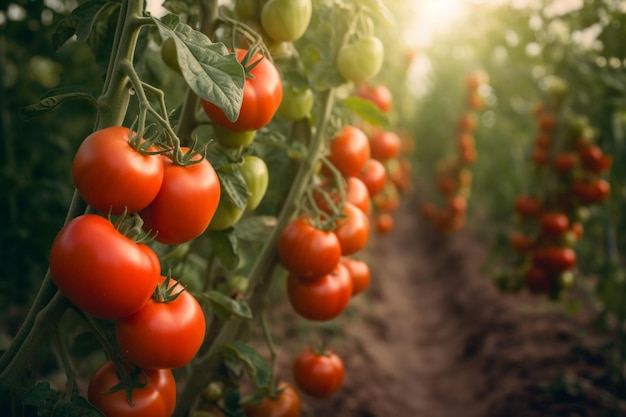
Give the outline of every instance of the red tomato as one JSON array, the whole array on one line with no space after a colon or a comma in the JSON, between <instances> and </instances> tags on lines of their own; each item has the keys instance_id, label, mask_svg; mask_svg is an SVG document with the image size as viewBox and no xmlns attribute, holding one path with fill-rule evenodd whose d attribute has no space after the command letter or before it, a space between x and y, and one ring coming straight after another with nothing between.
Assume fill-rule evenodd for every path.
<instances>
[{"instance_id":1,"label":"red tomato","mask_svg":"<svg viewBox=\"0 0 626 417\"><path fill-rule=\"evenodd\" d=\"M516 198L515 203L515 209L516 213L525 218L532 217L539 215L542 209L542 205L541 201L537 198L525 195L521 195Z\"/></svg>"},{"instance_id":2,"label":"red tomato","mask_svg":"<svg viewBox=\"0 0 626 417\"><path fill-rule=\"evenodd\" d=\"M590 181L579 179L572 184L572 188L573 192L582 204L589 204L602 202L607 198L610 192L610 184L603 179L592 180Z\"/></svg>"},{"instance_id":3,"label":"red tomato","mask_svg":"<svg viewBox=\"0 0 626 417\"><path fill-rule=\"evenodd\" d=\"M368 216L355 206L346 202L344 205L344 213L345 217L337 221L337 227L334 232L338 239L341 247L341 251L342 255L347 255L355 253L361 250L367 243L369 236L369 230L370 228Z\"/></svg>"},{"instance_id":4,"label":"red tomato","mask_svg":"<svg viewBox=\"0 0 626 417\"><path fill-rule=\"evenodd\" d=\"M156 234L155 239L159 242L172 245L187 242L201 235L207 228L217 209L220 198L220 186L218 177L214 169L207 159L203 159L199 162L186 166L176 165L169 157L163 156L164 168L165 168L162 186L156 198L141 214L144 221L143 229L147 232ZM193 160L200 160L202 156L198 155ZM188 151L185 147L184 152Z\"/></svg>"},{"instance_id":5,"label":"red tomato","mask_svg":"<svg viewBox=\"0 0 626 417\"><path fill-rule=\"evenodd\" d=\"M556 213L548 212L542 214L540 218L541 230L546 235L558 237L563 235L569 228L570 224L568 216L562 213Z\"/></svg>"},{"instance_id":6,"label":"red tomato","mask_svg":"<svg viewBox=\"0 0 626 417\"><path fill-rule=\"evenodd\" d=\"M352 258L344 257L340 261L348 271L352 281L352 297L366 290L369 285L371 278L371 270L366 262Z\"/></svg>"},{"instance_id":7,"label":"red tomato","mask_svg":"<svg viewBox=\"0 0 626 417\"><path fill-rule=\"evenodd\" d=\"M143 370L138 377L138 382L129 397L126 389L117 387L121 382L113 362L108 361L95 371L90 380L88 388L88 401L101 411L108 417L170 417L173 413L176 401L176 383L171 371L167 369L151 370Z\"/></svg>"},{"instance_id":8,"label":"red tomato","mask_svg":"<svg viewBox=\"0 0 626 417\"><path fill-rule=\"evenodd\" d=\"M371 201L368 189L363 182L359 178L355 177L348 177L346 180L346 202L352 204L358 208L366 214L370 213L370 205Z\"/></svg>"},{"instance_id":9,"label":"red tomato","mask_svg":"<svg viewBox=\"0 0 626 417\"><path fill-rule=\"evenodd\" d=\"M526 252L532 249L533 245L533 241L529 237L522 233L518 232L511 235L510 240L511 245L517 250L521 252Z\"/></svg>"},{"instance_id":10,"label":"red tomato","mask_svg":"<svg viewBox=\"0 0 626 417\"><path fill-rule=\"evenodd\" d=\"M201 101L204 111L213 123L234 131L251 131L260 129L270 122L281 103L283 90L281 77L277 69L271 61L259 54L255 54L250 60L250 64L260 60L258 64L250 70L250 77L246 78L243 90L243 97L239 115L235 122L229 121L225 114L218 106L203 99ZM248 50L236 49L237 58L241 63Z\"/></svg>"},{"instance_id":11,"label":"red tomato","mask_svg":"<svg viewBox=\"0 0 626 417\"><path fill-rule=\"evenodd\" d=\"M329 274L336 268L341 256L341 249L340 242L336 234L331 231L327 231L316 228L306 216L300 216L287 225L280 236L278 249L280 261L287 270L302 278L315 279Z\"/></svg>"},{"instance_id":12,"label":"red tomato","mask_svg":"<svg viewBox=\"0 0 626 417\"><path fill-rule=\"evenodd\" d=\"M301 409L301 400L299 395L295 389L290 385L284 381L279 383L277 390L278 392L275 398L267 397L258 404L252 405L247 405L244 410L244 414L248 417L300 417Z\"/></svg>"},{"instance_id":13,"label":"red tomato","mask_svg":"<svg viewBox=\"0 0 626 417\"><path fill-rule=\"evenodd\" d=\"M552 161L552 165L555 171L561 173L565 174L569 173L576 167L577 163L577 158L573 153L569 152L563 152L554 156Z\"/></svg>"},{"instance_id":14,"label":"red tomato","mask_svg":"<svg viewBox=\"0 0 626 417\"><path fill-rule=\"evenodd\" d=\"M293 373L296 386L303 392L315 398L322 398L330 396L334 394L340 389L344 382L345 372L343 363L340 357L335 353L327 349L322 353L317 353L310 348L306 348L297 356L293 364Z\"/></svg>"},{"instance_id":15,"label":"red tomato","mask_svg":"<svg viewBox=\"0 0 626 417\"><path fill-rule=\"evenodd\" d=\"M386 212L395 212L399 208L400 202L400 196L397 188L393 182L387 182L384 187L382 191L375 196L373 200L373 204L377 211Z\"/></svg>"},{"instance_id":16,"label":"red tomato","mask_svg":"<svg viewBox=\"0 0 626 417\"><path fill-rule=\"evenodd\" d=\"M95 132L88 136L79 147L72 164L72 176L77 189L84 200L97 211L104 213L110 212L115 215L121 214L126 209L128 213L138 212L146 207L156 196L161 186L164 171L161 159L158 155L145 155L134 149L129 143L131 133L128 128L120 126L112 126Z\"/></svg>"},{"instance_id":17,"label":"red tomato","mask_svg":"<svg viewBox=\"0 0 626 417\"><path fill-rule=\"evenodd\" d=\"M381 161L385 161L394 158L398 155L400 149L401 141L400 137L396 133L389 131L378 131L371 136L370 138L371 158Z\"/></svg>"},{"instance_id":18,"label":"red tomato","mask_svg":"<svg viewBox=\"0 0 626 417\"><path fill-rule=\"evenodd\" d=\"M387 113L391 109L392 103L392 96L390 90L386 86L382 85L378 85L374 86L367 83L362 83L359 87L357 91L357 95L362 98L370 101L376 105L381 111Z\"/></svg>"},{"instance_id":19,"label":"red tomato","mask_svg":"<svg viewBox=\"0 0 626 417\"><path fill-rule=\"evenodd\" d=\"M74 304L86 313L102 319L115 319L131 315L143 307L152 295L160 276L160 268L157 256L148 246L136 243L119 233L107 219L93 214L86 214L69 221L60 231L53 242L50 255L50 271L54 282L61 292Z\"/></svg>"},{"instance_id":20,"label":"red tomato","mask_svg":"<svg viewBox=\"0 0 626 417\"><path fill-rule=\"evenodd\" d=\"M547 113L543 113L545 114L540 115L538 120L538 124L541 130L545 132L549 132L553 131L556 126L557 123L555 117L551 114Z\"/></svg>"},{"instance_id":21,"label":"red tomato","mask_svg":"<svg viewBox=\"0 0 626 417\"><path fill-rule=\"evenodd\" d=\"M466 197L459 195L451 196L447 201L447 205L451 212L457 214L466 212L467 206L467 201Z\"/></svg>"},{"instance_id":22,"label":"red tomato","mask_svg":"<svg viewBox=\"0 0 626 417\"><path fill-rule=\"evenodd\" d=\"M145 369L160 369L179 368L188 364L194 357L198 351L204 339L205 331L205 320L202 308L193 296L174 280L170 279L169 288L174 287L173 294L180 293L173 301L167 302L152 298L142 309L130 316L121 319L116 322L116 335L119 347L126 358L139 367ZM162 277L161 284L163 285L166 278Z\"/></svg>"},{"instance_id":23,"label":"red tomato","mask_svg":"<svg viewBox=\"0 0 626 417\"><path fill-rule=\"evenodd\" d=\"M337 317L344 311L352 295L352 282L349 274L345 267L338 263L333 272L314 280L305 279L293 274L289 274L287 281L287 292L289 300L295 312L304 318L313 321L327 321Z\"/></svg>"},{"instance_id":24,"label":"red tomato","mask_svg":"<svg viewBox=\"0 0 626 417\"><path fill-rule=\"evenodd\" d=\"M362 172L357 176L366 186L369 192L371 199L384 188L387 178L387 174L385 168L381 162L371 158L366 164Z\"/></svg>"},{"instance_id":25,"label":"red tomato","mask_svg":"<svg viewBox=\"0 0 626 417\"><path fill-rule=\"evenodd\" d=\"M579 147L579 155L584 166L590 171L596 173L602 173L609 169L612 163L612 158L609 156L604 154L602 150L599 146L592 144L584 144Z\"/></svg>"},{"instance_id":26,"label":"red tomato","mask_svg":"<svg viewBox=\"0 0 626 417\"><path fill-rule=\"evenodd\" d=\"M376 219L376 227L379 234L385 234L389 233L393 230L394 226L394 220L392 215L388 213L380 213Z\"/></svg>"},{"instance_id":27,"label":"red tomato","mask_svg":"<svg viewBox=\"0 0 626 417\"><path fill-rule=\"evenodd\" d=\"M548 247L537 248L533 254L533 262L535 266L543 269L549 272L560 273L573 268L576 263L576 254L571 248L554 246L546 246Z\"/></svg>"},{"instance_id":28,"label":"red tomato","mask_svg":"<svg viewBox=\"0 0 626 417\"><path fill-rule=\"evenodd\" d=\"M457 127L459 131L469 133L474 131L476 127L477 123L476 116L472 113L467 113L457 118Z\"/></svg>"},{"instance_id":29,"label":"red tomato","mask_svg":"<svg viewBox=\"0 0 626 417\"><path fill-rule=\"evenodd\" d=\"M370 144L367 137L363 131L353 126L347 125L330 143L330 151L327 159L345 176L357 176L370 158Z\"/></svg>"},{"instance_id":30,"label":"red tomato","mask_svg":"<svg viewBox=\"0 0 626 417\"><path fill-rule=\"evenodd\" d=\"M524 277L524 281L527 287L531 293L535 294L546 293L550 291L554 286L555 282L550 273L543 269L535 267L531 267L525 272Z\"/></svg>"},{"instance_id":31,"label":"red tomato","mask_svg":"<svg viewBox=\"0 0 626 417\"><path fill-rule=\"evenodd\" d=\"M440 192L445 195L451 195L456 191L458 187L458 183L455 179L445 175L443 175L438 177L437 182L437 186Z\"/></svg>"}]
</instances>

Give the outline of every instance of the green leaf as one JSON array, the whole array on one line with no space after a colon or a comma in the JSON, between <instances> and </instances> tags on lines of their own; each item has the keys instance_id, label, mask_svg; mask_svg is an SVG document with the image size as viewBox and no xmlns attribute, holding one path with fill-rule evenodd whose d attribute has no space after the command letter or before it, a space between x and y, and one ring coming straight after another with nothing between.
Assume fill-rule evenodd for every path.
<instances>
[{"instance_id":1,"label":"green leaf","mask_svg":"<svg viewBox=\"0 0 626 417\"><path fill-rule=\"evenodd\" d=\"M231 201L239 208L246 210L248 195L249 192L245 181L239 169L235 170L218 170L217 172L220 182L221 191L223 195Z\"/></svg>"},{"instance_id":2,"label":"green leaf","mask_svg":"<svg viewBox=\"0 0 626 417\"><path fill-rule=\"evenodd\" d=\"M38 415L50 414L59 398L58 393L51 389L49 382L45 381L39 383L27 392L24 399L24 404L29 406L36 407L38 411Z\"/></svg>"},{"instance_id":3,"label":"green leaf","mask_svg":"<svg viewBox=\"0 0 626 417\"><path fill-rule=\"evenodd\" d=\"M359 2L369 9L372 13L372 17L378 20L383 23L389 27L393 27L396 25L395 20L393 15L390 11L385 5L382 0L359 0Z\"/></svg>"},{"instance_id":4,"label":"green leaf","mask_svg":"<svg viewBox=\"0 0 626 417\"><path fill-rule=\"evenodd\" d=\"M214 313L219 315L221 319L227 319L232 315L247 319L251 319L253 317L250 309L247 303L233 299L218 291L213 290L201 294L201 297L207 299L211 304L212 309Z\"/></svg>"},{"instance_id":5,"label":"green leaf","mask_svg":"<svg viewBox=\"0 0 626 417\"><path fill-rule=\"evenodd\" d=\"M91 404L83 397L78 396L73 401L59 400L52 411L51 417L105 417L105 415Z\"/></svg>"},{"instance_id":6,"label":"green leaf","mask_svg":"<svg viewBox=\"0 0 626 417\"><path fill-rule=\"evenodd\" d=\"M243 88L245 81L245 72L243 66L238 62L235 53L229 53L225 45L221 43L212 43L207 36L185 24L179 22L177 17L170 14L160 20L153 18L162 37L173 39L176 46L177 58L182 74L192 91L202 98L216 105L223 110L230 121L234 121L238 118L243 98Z\"/></svg>"},{"instance_id":7,"label":"green leaf","mask_svg":"<svg viewBox=\"0 0 626 417\"><path fill-rule=\"evenodd\" d=\"M386 114L381 111L375 104L368 100L358 97L349 97L343 101L345 106L356 114L360 118L372 124L379 126L388 126L390 122Z\"/></svg>"},{"instance_id":8,"label":"green leaf","mask_svg":"<svg viewBox=\"0 0 626 417\"><path fill-rule=\"evenodd\" d=\"M91 32L94 21L99 12L108 2L107 0L90 0L74 8L70 14L60 21L52 35L51 39L54 50L58 51L72 36L76 35L79 41L85 41Z\"/></svg>"},{"instance_id":9,"label":"green leaf","mask_svg":"<svg viewBox=\"0 0 626 417\"><path fill-rule=\"evenodd\" d=\"M39 102L25 107L21 111L23 118L27 120L38 116L57 107L58 106L68 101L78 99L85 99L91 102L95 105L97 104L96 93L92 90L87 88L74 86L51 90L42 97Z\"/></svg>"},{"instance_id":10,"label":"green leaf","mask_svg":"<svg viewBox=\"0 0 626 417\"><path fill-rule=\"evenodd\" d=\"M245 366L248 375L257 388L261 388L266 386L269 384L271 375L270 368L265 360L257 351L240 341L236 341L229 345L223 345L217 348L217 354L222 354L237 360Z\"/></svg>"},{"instance_id":11,"label":"green leaf","mask_svg":"<svg viewBox=\"0 0 626 417\"><path fill-rule=\"evenodd\" d=\"M94 55L97 62L102 64L107 63L110 58L117 25L120 8L120 2L109 1L100 8L94 18L92 27L87 37L86 41Z\"/></svg>"},{"instance_id":12,"label":"green leaf","mask_svg":"<svg viewBox=\"0 0 626 417\"><path fill-rule=\"evenodd\" d=\"M232 229L228 229L223 231L208 231L206 234L210 242L211 247L220 261L226 268L231 269L236 268L240 261L239 252L239 246L237 238Z\"/></svg>"}]
</instances>

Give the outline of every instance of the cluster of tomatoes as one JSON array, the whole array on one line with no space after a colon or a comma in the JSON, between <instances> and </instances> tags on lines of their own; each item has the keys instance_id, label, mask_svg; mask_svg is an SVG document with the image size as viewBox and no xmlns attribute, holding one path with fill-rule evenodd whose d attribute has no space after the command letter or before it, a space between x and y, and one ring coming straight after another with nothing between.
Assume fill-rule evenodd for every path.
<instances>
[{"instance_id":1,"label":"cluster of tomatoes","mask_svg":"<svg viewBox=\"0 0 626 417\"><path fill-rule=\"evenodd\" d=\"M543 187L537 187L538 193L532 195L526 194L519 195L515 202L515 213L519 220L517 229L510 236L511 245L520 255L522 281L512 287L525 286L530 292L558 296L561 291L571 286L573 282L572 272L576 264L576 254L573 246L583 235L583 224L590 205L601 203L606 199L610 191L609 183L602 177L611 166L612 158L604 153L595 142L594 132L585 119L562 108L560 99L562 93L559 89L549 100L539 103L533 111L538 130L533 147L531 159L536 175Z\"/></svg>"},{"instance_id":2,"label":"cluster of tomatoes","mask_svg":"<svg viewBox=\"0 0 626 417\"><path fill-rule=\"evenodd\" d=\"M443 207L439 207L431 202L425 203L421 209L421 213L424 218L433 223L438 230L445 233L461 229L465 225L466 217L467 201L471 193L472 175L470 168L477 158L474 134L477 124L477 112L483 105L483 101L479 93L480 86L486 82L484 74L474 73L467 76L466 81L467 91L465 111L459 116L456 122L456 147L454 153L439 163L437 177L437 187L444 200Z\"/></svg>"}]
</instances>

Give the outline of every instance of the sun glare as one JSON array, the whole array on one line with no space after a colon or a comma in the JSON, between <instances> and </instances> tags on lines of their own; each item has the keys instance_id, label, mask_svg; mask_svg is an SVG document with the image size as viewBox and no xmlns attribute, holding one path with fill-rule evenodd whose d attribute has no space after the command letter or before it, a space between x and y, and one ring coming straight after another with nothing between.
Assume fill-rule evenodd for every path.
<instances>
[{"instance_id":1,"label":"sun glare","mask_svg":"<svg viewBox=\"0 0 626 417\"><path fill-rule=\"evenodd\" d=\"M466 0L414 0L414 8L416 16L415 24L411 29L411 37L416 46L424 46L430 43L434 35L443 31L450 30L458 20L464 16L468 6Z\"/></svg>"}]
</instances>

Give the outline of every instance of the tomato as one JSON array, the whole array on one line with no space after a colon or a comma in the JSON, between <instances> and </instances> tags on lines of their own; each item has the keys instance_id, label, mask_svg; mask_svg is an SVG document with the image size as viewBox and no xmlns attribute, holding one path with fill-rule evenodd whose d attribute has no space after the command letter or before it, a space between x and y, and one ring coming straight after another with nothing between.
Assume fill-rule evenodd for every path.
<instances>
[{"instance_id":1,"label":"tomato","mask_svg":"<svg viewBox=\"0 0 626 417\"><path fill-rule=\"evenodd\" d=\"M476 92L470 92L467 97L467 104L470 109L475 110L481 109L484 105L484 101L482 97Z\"/></svg>"},{"instance_id":2,"label":"tomato","mask_svg":"<svg viewBox=\"0 0 626 417\"><path fill-rule=\"evenodd\" d=\"M365 213L355 206L346 202L344 206L344 213L345 217L337 221L337 226L334 232L340 243L342 255L347 255L355 253L361 250L367 243L369 236L369 230L370 228L369 219Z\"/></svg>"},{"instance_id":3,"label":"tomato","mask_svg":"<svg viewBox=\"0 0 626 417\"><path fill-rule=\"evenodd\" d=\"M542 206L541 200L537 198L525 195L521 195L516 198L514 205L516 213L523 217L527 218L532 217L538 216L541 212Z\"/></svg>"},{"instance_id":4,"label":"tomato","mask_svg":"<svg viewBox=\"0 0 626 417\"><path fill-rule=\"evenodd\" d=\"M440 192L445 195L452 195L456 191L458 187L458 183L455 179L450 177L451 176L443 175L438 178L437 182L437 186Z\"/></svg>"},{"instance_id":5,"label":"tomato","mask_svg":"<svg viewBox=\"0 0 626 417\"><path fill-rule=\"evenodd\" d=\"M141 309L133 315L117 320L115 328L117 341L123 355L134 364L143 369L162 369L179 368L189 364L198 351L204 339L205 333L205 320L203 311L198 301L175 280L170 278L168 288L173 288L173 294L180 293L174 300L164 300L154 297ZM161 277L161 285L164 285L165 277Z\"/></svg>"},{"instance_id":6,"label":"tomato","mask_svg":"<svg viewBox=\"0 0 626 417\"><path fill-rule=\"evenodd\" d=\"M348 304L352 294L352 283L351 278L346 268L342 264L338 263L332 272L314 280L304 279L292 273L287 277L287 292L290 303L295 312L304 318L313 321L327 321L337 317L342 313Z\"/></svg>"},{"instance_id":7,"label":"tomato","mask_svg":"<svg viewBox=\"0 0 626 417\"><path fill-rule=\"evenodd\" d=\"M148 246L136 243L119 233L107 219L93 214L87 214L75 218L67 223L58 234L53 242L50 254L50 271L54 282L61 292L74 304L86 313L98 318L107 319L116 319L135 313L147 303L155 288L160 276L160 268L157 256Z\"/></svg>"},{"instance_id":8,"label":"tomato","mask_svg":"<svg viewBox=\"0 0 626 417\"><path fill-rule=\"evenodd\" d=\"M536 137L535 140L535 147L545 149L549 148L552 143L552 138L550 134L543 132L539 132Z\"/></svg>"},{"instance_id":9,"label":"tomato","mask_svg":"<svg viewBox=\"0 0 626 417\"><path fill-rule=\"evenodd\" d=\"M555 282L552 277L553 275L541 268L531 267L525 272L523 277L526 285L530 292L534 294L546 293L550 291L554 286Z\"/></svg>"},{"instance_id":10,"label":"tomato","mask_svg":"<svg viewBox=\"0 0 626 417\"><path fill-rule=\"evenodd\" d=\"M340 261L347 270L352 280L352 297L366 290L369 285L371 278L371 271L367 263L363 261L347 257L343 257Z\"/></svg>"},{"instance_id":11,"label":"tomato","mask_svg":"<svg viewBox=\"0 0 626 417\"><path fill-rule=\"evenodd\" d=\"M555 117L551 114L547 113L545 113L539 117L538 124L541 130L545 132L550 132L554 130L556 126L556 121Z\"/></svg>"},{"instance_id":12,"label":"tomato","mask_svg":"<svg viewBox=\"0 0 626 417\"><path fill-rule=\"evenodd\" d=\"M178 62L176 45L174 40L171 37L164 40L161 46L160 52L163 60L166 65L179 74L183 74L182 73L180 66Z\"/></svg>"},{"instance_id":13,"label":"tomato","mask_svg":"<svg viewBox=\"0 0 626 417\"><path fill-rule=\"evenodd\" d=\"M571 172L576 167L577 163L577 158L573 153L569 152L564 152L557 154L553 157L552 164L553 167L556 172L566 174Z\"/></svg>"},{"instance_id":14,"label":"tomato","mask_svg":"<svg viewBox=\"0 0 626 417\"><path fill-rule=\"evenodd\" d=\"M315 398L322 398L330 396L334 394L340 389L344 382L345 372L343 363L340 357L335 353L328 349L321 353L315 352L312 348L307 348L300 352L294 361L293 366L293 373L296 386L303 392Z\"/></svg>"},{"instance_id":15,"label":"tomato","mask_svg":"<svg viewBox=\"0 0 626 417\"><path fill-rule=\"evenodd\" d=\"M156 197L148 207L140 213L144 221L143 230L156 235L155 240L159 242L172 245L187 242L197 237L206 230L217 209L221 192L218 176L209 161L196 154L194 160L199 162L185 166L175 164L168 156L162 156L165 171L162 185ZM183 148L184 152L189 150Z\"/></svg>"},{"instance_id":16,"label":"tomato","mask_svg":"<svg viewBox=\"0 0 626 417\"><path fill-rule=\"evenodd\" d=\"M461 161L465 164L472 164L476 161L477 157L477 154L476 150L472 149L463 149L460 156Z\"/></svg>"},{"instance_id":17,"label":"tomato","mask_svg":"<svg viewBox=\"0 0 626 417\"><path fill-rule=\"evenodd\" d=\"M125 388L115 389L121 382L113 362L108 361L95 371L89 382L87 399L107 417L170 417L174 410L176 399L176 383L172 373L169 369L145 370L139 373L137 387L133 388L131 398L127 396L128 392Z\"/></svg>"},{"instance_id":18,"label":"tomato","mask_svg":"<svg viewBox=\"0 0 626 417\"><path fill-rule=\"evenodd\" d=\"M375 196L373 200L374 207L379 211L384 212L395 212L399 208L400 202L400 198L397 187L391 182L387 182L384 187L382 191Z\"/></svg>"},{"instance_id":19,"label":"tomato","mask_svg":"<svg viewBox=\"0 0 626 417\"><path fill-rule=\"evenodd\" d=\"M248 196L246 211L251 211L258 207L266 193L269 183L269 177L268 168L263 159L253 155L249 155L244 158L243 163L240 168L241 175L242 175L247 186L249 195Z\"/></svg>"},{"instance_id":20,"label":"tomato","mask_svg":"<svg viewBox=\"0 0 626 417\"><path fill-rule=\"evenodd\" d=\"M389 233L393 230L394 226L394 220L393 216L389 213L380 213L376 218L376 229L379 234L385 234Z\"/></svg>"},{"instance_id":21,"label":"tomato","mask_svg":"<svg viewBox=\"0 0 626 417\"><path fill-rule=\"evenodd\" d=\"M526 252L532 249L533 245L533 240L523 233L518 232L511 235L510 240L511 245L518 251L522 252Z\"/></svg>"},{"instance_id":22,"label":"tomato","mask_svg":"<svg viewBox=\"0 0 626 417\"><path fill-rule=\"evenodd\" d=\"M311 110L313 107L315 97L313 91L309 88L298 89L292 84L285 84L283 87L283 96L279 107L277 111L278 116L289 121L297 121L309 117Z\"/></svg>"},{"instance_id":23,"label":"tomato","mask_svg":"<svg viewBox=\"0 0 626 417\"><path fill-rule=\"evenodd\" d=\"M296 40L302 36L308 27L312 13L312 4L311 0L269 0L263 7L261 13L261 23L264 30L271 39L278 42L291 42Z\"/></svg>"},{"instance_id":24,"label":"tomato","mask_svg":"<svg viewBox=\"0 0 626 417\"><path fill-rule=\"evenodd\" d=\"M130 214L144 209L156 196L162 184L164 172L162 160L158 155L144 155L133 148L129 143L131 133L128 128L120 126L113 126L94 132L88 136L79 147L73 161L72 168L72 176L77 189L80 194L87 203L96 210L103 213L121 214L126 209ZM154 147L150 151L157 151Z\"/></svg>"},{"instance_id":25,"label":"tomato","mask_svg":"<svg viewBox=\"0 0 626 417\"><path fill-rule=\"evenodd\" d=\"M399 136L395 133L390 131L378 131L371 136L370 139L371 157L382 162L396 157L399 153L401 141Z\"/></svg>"},{"instance_id":26,"label":"tomato","mask_svg":"<svg viewBox=\"0 0 626 417\"><path fill-rule=\"evenodd\" d=\"M257 132L256 130L240 131L236 131L217 125L213 125L214 136L215 140L223 146L232 149L246 148L251 145L255 138Z\"/></svg>"},{"instance_id":27,"label":"tomato","mask_svg":"<svg viewBox=\"0 0 626 417\"><path fill-rule=\"evenodd\" d=\"M467 201L466 197L459 195L451 196L447 201L447 205L451 212L456 214L460 213L464 213L467 209Z\"/></svg>"},{"instance_id":28,"label":"tomato","mask_svg":"<svg viewBox=\"0 0 626 417\"><path fill-rule=\"evenodd\" d=\"M244 414L248 417L300 417L301 409L301 399L295 388L283 381L278 384L276 398L267 397L258 404L247 404L244 410Z\"/></svg>"},{"instance_id":29,"label":"tomato","mask_svg":"<svg viewBox=\"0 0 626 417\"><path fill-rule=\"evenodd\" d=\"M245 211L233 203L228 197L225 196L221 198L216 211L208 227L208 230L219 231L228 229L238 223Z\"/></svg>"},{"instance_id":30,"label":"tomato","mask_svg":"<svg viewBox=\"0 0 626 417\"><path fill-rule=\"evenodd\" d=\"M337 61L337 67L340 74L346 80L359 84L368 80L377 75L382 67L384 55L384 47L382 41L378 38L374 36L367 36L350 43L346 43L342 45L339 51Z\"/></svg>"},{"instance_id":31,"label":"tomato","mask_svg":"<svg viewBox=\"0 0 626 417\"><path fill-rule=\"evenodd\" d=\"M362 98L366 100L370 101L378 107L382 112L386 113L390 111L392 104L392 96L390 90L386 86L382 85L371 85L367 83L362 83L359 87L357 91L357 95Z\"/></svg>"},{"instance_id":32,"label":"tomato","mask_svg":"<svg viewBox=\"0 0 626 417\"><path fill-rule=\"evenodd\" d=\"M331 231L327 231L316 228L307 216L300 216L288 224L282 232L279 241L279 258L284 267L294 274L302 278L315 279L329 274L336 268L341 256L341 246L337 235Z\"/></svg>"},{"instance_id":33,"label":"tomato","mask_svg":"<svg viewBox=\"0 0 626 417\"><path fill-rule=\"evenodd\" d=\"M486 82L486 75L482 73L478 72L473 72L475 73L468 74L465 78L465 82L468 90L473 91L475 91L481 85Z\"/></svg>"},{"instance_id":34,"label":"tomato","mask_svg":"<svg viewBox=\"0 0 626 417\"><path fill-rule=\"evenodd\" d=\"M466 133L461 133L458 137L458 141L459 147L462 151L466 151L475 150L475 141L473 135L469 133L464 132Z\"/></svg>"},{"instance_id":35,"label":"tomato","mask_svg":"<svg viewBox=\"0 0 626 417\"><path fill-rule=\"evenodd\" d=\"M457 127L459 131L469 133L475 130L477 123L476 116L472 113L467 113L460 116L457 120Z\"/></svg>"},{"instance_id":36,"label":"tomato","mask_svg":"<svg viewBox=\"0 0 626 417\"><path fill-rule=\"evenodd\" d=\"M347 125L343 129L330 143L329 148L328 160L345 176L357 176L362 170L367 162L370 158L370 144L367 137L363 131L353 126ZM328 173L326 169L324 173Z\"/></svg>"},{"instance_id":37,"label":"tomato","mask_svg":"<svg viewBox=\"0 0 626 417\"><path fill-rule=\"evenodd\" d=\"M279 106L282 99L282 82L279 72L271 61L259 54L254 54L249 63L254 63L260 60L256 66L249 71L250 75L245 81L243 91L243 97L239 115L236 121L231 122L220 108L214 104L203 99L201 101L204 111L214 124L237 132L258 130L270 122ZM236 49L237 58L241 63L248 50Z\"/></svg>"},{"instance_id":38,"label":"tomato","mask_svg":"<svg viewBox=\"0 0 626 417\"><path fill-rule=\"evenodd\" d=\"M369 159L364 168L358 176L358 177L366 186L369 192L371 198L375 197L384 187L387 180L387 174L384 166L381 162L374 159Z\"/></svg>"},{"instance_id":39,"label":"tomato","mask_svg":"<svg viewBox=\"0 0 626 417\"><path fill-rule=\"evenodd\" d=\"M371 200L370 197L369 192L365 184L359 178L355 177L348 177L346 180L346 202L352 204L358 208L366 214L369 214L370 210L370 204Z\"/></svg>"},{"instance_id":40,"label":"tomato","mask_svg":"<svg viewBox=\"0 0 626 417\"><path fill-rule=\"evenodd\" d=\"M584 166L590 171L596 173L602 173L609 169L612 163L612 158L609 156L604 154L602 150L599 146L592 144L585 144L580 146L579 147L579 155Z\"/></svg>"},{"instance_id":41,"label":"tomato","mask_svg":"<svg viewBox=\"0 0 626 417\"><path fill-rule=\"evenodd\" d=\"M605 200L608 196L610 192L610 185L606 180L602 179L592 180L588 181L583 179L578 179L572 185L573 192L582 204L586 204L599 203Z\"/></svg>"},{"instance_id":42,"label":"tomato","mask_svg":"<svg viewBox=\"0 0 626 417\"><path fill-rule=\"evenodd\" d=\"M562 213L552 212L546 212L541 215L540 220L541 228L542 232L546 235L559 237L563 235L569 228L570 224L568 216Z\"/></svg>"},{"instance_id":43,"label":"tomato","mask_svg":"<svg viewBox=\"0 0 626 417\"><path fill-rule=\"evenodd\" d=\"M544 269L549 272L560 273L573 268L576 263L576 253L569 247L547 246L535 250L533 254L533 264L538 267Z\"/></svg>"}]
</instances>

